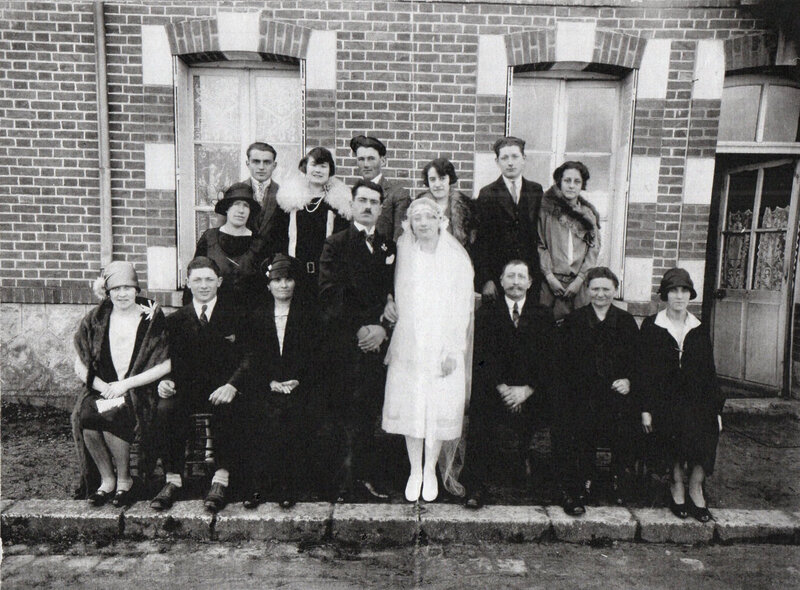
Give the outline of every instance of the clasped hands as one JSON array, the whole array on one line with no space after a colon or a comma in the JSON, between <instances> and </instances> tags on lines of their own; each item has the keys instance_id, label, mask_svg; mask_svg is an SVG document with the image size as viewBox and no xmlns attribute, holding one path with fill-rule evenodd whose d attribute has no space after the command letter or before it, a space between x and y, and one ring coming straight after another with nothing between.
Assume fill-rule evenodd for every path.
<instances>
[{"instance_id":1,"label":"clasped hands","mask_svg":"<svg viewBox=\"0 0 800 590\"><path fill-rule=\"evenodd\" d=\"M576 296L580 292L583 282L582 278L576 277L565 289L559 280L554 275L547 275L546 280L554 296L562 298L570 299Z\"/></svg>"},{"instance_id":2,"label":"clasped hands","mask_svg":"<svg viewBox=\"0 0 800 590\"><path fill-rule=\"evenodd\" d=\"M518 413L522 411L522 405L533 393L533 388L527 385L515 386L510 386L504 383L498 385L497 389L508 409L514 413Z\"/></svg>"},{"instance_id":3,"label":"clasped hands","mask_svg":"<svg viewBox=\"0 0 800 590\"><path fill-rule=\"evenodd\" d=\"M278 393L289 394L299 385L299 380L294 379L282 382L279 382L274 380L270 382L270 388L272 392Z\"/></svg>"},{"instance_id":4,"label":"clasped hands","mask_svg":"<svg viewBox=\"0 0 800 590\"><path fill-rule=\"evenodd\" d=\"M124 380L107 383L107 386L100 396L106 399L113 399L125 395L130 388L125 380Z\"/></svg>"},{"instance_id":5,"label":"clasped hands","mask_svg":"<svg viewBox=\"0 0 800 590\"><path fill-rule=\"evenodd\" d=\"M387 337L386 331L381 325L369 325L361 326L356 335L358 340L357 343L360 350L365 353L370 352L377 352Z\"/></svg>"}]
</instances>

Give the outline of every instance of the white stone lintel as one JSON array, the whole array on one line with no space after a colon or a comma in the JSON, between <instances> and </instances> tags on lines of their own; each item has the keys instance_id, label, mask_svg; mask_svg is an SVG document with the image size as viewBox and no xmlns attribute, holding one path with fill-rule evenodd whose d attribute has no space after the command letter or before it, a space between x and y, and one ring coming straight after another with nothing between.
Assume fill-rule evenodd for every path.
<instances>
[{"instance_id":1,"label":"white stone lintel","mask_svg":"<svg viewBox=\"0 0 800 590\"><path fill-rule=\"evenodd\" d=\"M556 61L579 62L589 62L593 61L596 26L596 21L560 21L557 23L555 57Z\"/></svg>"},{"instance_id":2,"label":"white stone lintel","mask_svg":"<svg viewBox=\"0 0 800 590\"><path fill-rule=\"evenodd\" d=\"M258 52L260 39L259 26L259 12L231 12L219 11L217 15L217 22L220 50L225 52L230 51L243 51Z\"/></svg>"}]
</instances>

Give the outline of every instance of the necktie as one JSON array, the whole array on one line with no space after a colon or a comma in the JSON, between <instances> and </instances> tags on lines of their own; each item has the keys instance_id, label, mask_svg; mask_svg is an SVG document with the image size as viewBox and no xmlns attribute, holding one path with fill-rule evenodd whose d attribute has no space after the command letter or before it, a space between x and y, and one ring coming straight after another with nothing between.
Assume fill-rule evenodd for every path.
<instances>
[{"instance_id":1,"label":"necktie","mask_svg":"<svg viewBox=\"0 0 800 590\"><path fill-rule=\"evenodd\" d=\"M512 320L514 324L515 328L518 327L520 316L518 305L515 301L513 306L512 313Z\"/></svg>"},{"instance_id":2,"label":"necktie","mask_svg":"<svg viewBox=\"0 0 800 590\"><path fill-rule=\"evenodd\" d=\"M512 197L513 199L515 204L518 204L518 195L516 182L515 180L511 180L511 187Z\"/></svg>"},{"instance_id":3,"label":"necktie","mask_svg":"<svg viewBox=\"0 0 800 590\"><path fill-rule=\"evenodd\" d=\"M207 326L209 322L208 318L206 314L206 313L208 306L204 304L201 308L201 313L199 317L200 322L203 327Z\"/></svg>"},{"instance_id":4,"label":"necktie","mask_svg":"<svg viewBox=\"0 0 800 590\"><path fill-rule=\"evenodd\" d=\"M364 237L370 251L370 252L374 252L375 236L374 232L371 234L369 234L365 231L363 231Z\"/></svg>"}]
</instances>

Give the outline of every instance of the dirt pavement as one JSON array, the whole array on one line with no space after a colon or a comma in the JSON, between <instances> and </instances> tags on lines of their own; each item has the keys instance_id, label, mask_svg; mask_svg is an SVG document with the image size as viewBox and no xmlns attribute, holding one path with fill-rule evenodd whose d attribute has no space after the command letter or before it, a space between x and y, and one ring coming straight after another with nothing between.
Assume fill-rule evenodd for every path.
<instances>
[{"instance_id":1,"label":"dirt pavement","mask_svg":"<svg viewBox=\"0 0 800 590\"><path fill-rule=\"evenodd\" d=\"M594 547L565 544L533 544L431 545L379 551L364 551L336 545L322 545L300 548L290 544L254 543L235 545L187 543L165 544L146 542L110 546L99 550L76 545L64 553L53 553L45 547L8 546L2 567L3 589L45 587L78 588L215 588L354 589L375 588L484 589L488 588L565 589L662 589L747 590L800 588L800 548L792 546L764 545L690 547L631 544Z\"/></svg>"}]
</instances>

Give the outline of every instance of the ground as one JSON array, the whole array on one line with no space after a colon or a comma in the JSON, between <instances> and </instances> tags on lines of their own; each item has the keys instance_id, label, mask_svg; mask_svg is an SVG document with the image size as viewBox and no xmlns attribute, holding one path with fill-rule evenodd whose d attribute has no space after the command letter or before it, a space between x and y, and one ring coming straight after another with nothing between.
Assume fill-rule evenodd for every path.
<instances>
[{"instance_id":1,"label":"ground","mask_svg":"<svg viewBox=\"0 0 800 590\"><path fill-rule=\"evenodd\" d=\"M593 547L560 543L449 545L429 545L373 550L325 544L306 546L267 542L234 544L137 542L121 543L103 548L76 546L58 552L47 546L6 546L2 572L3 588L59 587L64 588L212 588L269 588L337 590L375 588L385 589L404 588L456 589L517 588L555 590L576 588L609 590L618 588L647 590L695 588L714 590L800 589L800 566L798 546L752 545L692 547L620 543L601 547Z\"/></svg>"},{"instance_id":2,"label":"ground","mask_svg":"<svg viewBox=\"0 0 800 590\"><path fill-rule=\"evenodd\" d=\"M715 475L709 479L707 490L712 507L728 508L775 509L800 510L800 421L790 417L765 417L734 415L725 417L725 429L720 440ZM68 413L53 409L41 409L15 404L3 404L2 413L2 499L52 498L70 499L77 471L76 457L70 431ZM554 484L547 474L548 442L544 432L536 436L534 456L539 459L539 470L545 474L532 492L509 484L493 486L494 502L503 504L552 503L555 496ZM402 489L407 467L400 447L384 439L386 453L395 457L386 464L403 465L395 473L393 501L402 502ZM633 504L644 505L659 505L662 501L662 488L656 485ZM310 500L321 498L308 496L302 499Z\"/></svg>"}]
</instances>

